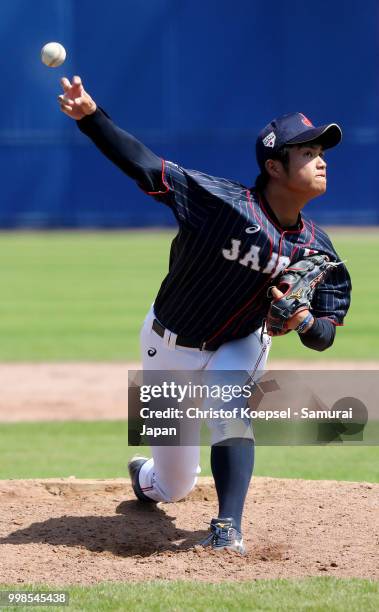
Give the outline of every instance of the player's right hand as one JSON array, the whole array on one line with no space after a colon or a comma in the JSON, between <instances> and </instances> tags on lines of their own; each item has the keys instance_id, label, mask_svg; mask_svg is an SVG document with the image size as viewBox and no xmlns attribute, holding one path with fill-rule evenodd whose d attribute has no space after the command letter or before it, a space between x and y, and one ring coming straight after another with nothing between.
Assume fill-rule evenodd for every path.
<instances>
[{"instance_id":1,"label":"player's right hand","mask_svg":"<svg viewBox=\"0 0 379 612\"><path fill-rule=\"evenodd\" d=\"M61 83L64 93L64 94L58 96L58 101L60 105L60 109L67 115L75 120L79 120L86 116L94 113L97 107L94 101L84 89L80 76L74 76L71 83L66 77L61 78Z\"/></svg>"}]
</instances>

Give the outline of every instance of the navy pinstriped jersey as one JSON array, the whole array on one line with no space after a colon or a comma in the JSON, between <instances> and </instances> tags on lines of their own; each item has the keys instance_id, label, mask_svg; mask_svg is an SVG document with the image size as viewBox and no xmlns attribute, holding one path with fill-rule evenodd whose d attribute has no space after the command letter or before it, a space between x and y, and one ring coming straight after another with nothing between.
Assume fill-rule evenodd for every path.
<instances>
[{"instance_id":1,"label":"navy pinstriped jersey","mask_svg":"<svg viewBox=\"0 0 379 612\"><path fill-rule=\"evenodd\" d=\"M312 253L327 254L332 261L340 261L327 234L303 215L299 217L298 229L282 229L267 205L257 193L236 182L185 169L172 162L162 160L136 139L116 126L102 110L98 109L96 113L78 122L79 128L86 133L106 156L137 182L142 189L171 208L179 224L179 231L172 243L168 273L161 286L155 302L155 312L158 319L165 327L200 344L206 342L214 349L225 342L244 337L260 327L269 307L267 289L275 278L285 267ZM311 312L315 317L328 319L335 325L342 325L350 303L351 282L346 267L342 264L332 269L325 281L318 286L313 296Z\"/></svg>"},{"instance_id":2,"label":"navy pinstriped jersey","mask_svg":"<svg viewBox=\"0 0 379 612\"><path fill-rule=\"evenodd\" d=\"M270 302L266 294L272 279L290 264L312 253L327 254L332 261L340 261L327 234L304 215L300 218L298 230L284 230L273 220L259 195L236 182L213 177L193 170L186 170L171 162L162 161L161 191L149 193L172 208L179 224L179 231L171 247L169 272L162 284L155 302L155 313L162 324L179 334L218 345L247 335L261 326ZM346 267L342 264L335 268L315 292L312 304L312 312L315 317L329 318L335 325L341 325L350 303L351 282Z\"/></svg>"}]
</instances>

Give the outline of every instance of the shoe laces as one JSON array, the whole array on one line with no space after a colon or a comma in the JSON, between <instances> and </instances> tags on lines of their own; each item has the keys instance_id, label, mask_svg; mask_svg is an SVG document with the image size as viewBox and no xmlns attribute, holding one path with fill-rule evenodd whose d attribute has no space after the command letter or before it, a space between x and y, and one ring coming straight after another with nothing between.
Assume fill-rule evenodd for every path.
<instances>
[{"instance_id":1,"label":"shoe laces","mask_svg":"<svg viewBox=\"0 0 379 612\"><path fill-rule=\"evenodd\" d=\"M227 523L222 526L217 523L213 523L210 527L211 532L204 542L204 544L227 544L233 541L233 540L237 535L237 530L232 527L230 523Z\"/></svg>"}]
</instances>

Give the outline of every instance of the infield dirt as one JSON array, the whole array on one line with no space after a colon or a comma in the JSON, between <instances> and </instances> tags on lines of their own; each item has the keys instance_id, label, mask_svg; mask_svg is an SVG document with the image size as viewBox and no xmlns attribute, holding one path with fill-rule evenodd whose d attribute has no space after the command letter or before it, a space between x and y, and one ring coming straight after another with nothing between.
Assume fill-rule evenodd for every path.
<instances>
[{"instance_id":1,"label":"infield dirt","mask_svg":"<svg viewBox=\"0 0 379 612\"><path fill-rule=\"evenodd\" d=\"M378 546L379 484L255 478L248 494L243 530L249 553L244 557L231 553L193 547L206 536L209 519L216 514L216 497L211 479L201 479L200 484L185 501L171 504L145 505L135 500L128 480L105 481L49 480L43 481L0 481L1 516L0 521L0 576L3 583L41 583L60 586L71 584L92 584L104 581L143 581L151 579L188 579L214 582L247 580L267 578L295 578L322 575L379 579Z\"/></svg>"}]
</instances>

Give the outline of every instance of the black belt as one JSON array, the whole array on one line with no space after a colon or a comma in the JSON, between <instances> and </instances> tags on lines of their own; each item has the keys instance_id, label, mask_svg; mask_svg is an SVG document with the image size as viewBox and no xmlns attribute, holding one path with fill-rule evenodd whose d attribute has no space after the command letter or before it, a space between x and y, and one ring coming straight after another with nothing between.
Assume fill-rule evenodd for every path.
<instances>
[{"instance_id":1,"label":"black belt","mask_svg":"<svg viewBox=\"0 0 379 612\"><path fill-rule=\"evenodd\" d=\"M206 345L206 342L199 343L190 338L178 335L176 339L176 346L181 346L187 348L195 348L201 350L212 350L210 349L205 349ZM155 318L152 325L152 329L161 337L163 337L166 330L166 328Z\"/></svg>"}]
</instances>

